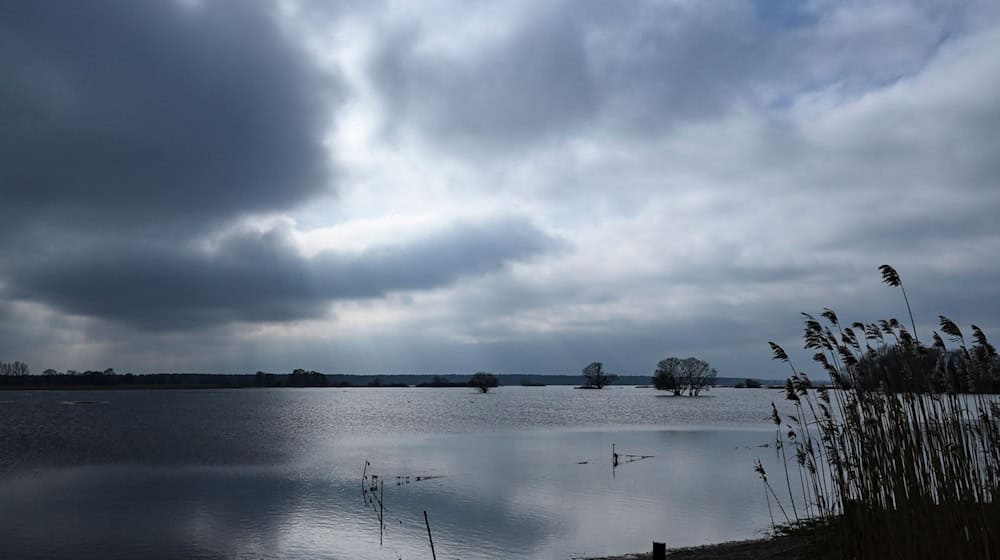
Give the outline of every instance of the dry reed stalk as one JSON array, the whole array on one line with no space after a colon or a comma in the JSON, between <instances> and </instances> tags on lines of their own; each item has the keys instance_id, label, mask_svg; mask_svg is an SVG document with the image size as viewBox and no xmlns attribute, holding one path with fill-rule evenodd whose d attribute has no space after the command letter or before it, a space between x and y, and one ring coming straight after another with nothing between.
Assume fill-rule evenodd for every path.
<instances>
[{"instance_id":1,"label":"dry reed stalk","mask_svg":"<svg viewBox=\"0 0 1000 560\"><path fill-rule=\"evenodd\" d=\"M895 319L842 326L835 312L825 308L819 319L805 313L804 347L815 351L814 359L829 375L832 388L813 388L809 378L795 367L782 347L770 342L775 359L787 362L793 373L786 383L786 395L794 410L783 419L772 404L772 419L776 425L777 452L782 460L793 521L780 531L808 529L823 542L816 556L851 558L989 558L1000 550L1000 398L990 392L1000 391L1000 359L982 330L974 325L971 348L958 325L941 315L941 331L958 347L949 350L938 333L933 333L933 347L920 344L906 292L902 292L911 321L912 334ZM793 446L802 496L797 498L793 492L785 445ZM755 468L764 482L769 508L772 497L787 520L787 512L758 461ZM885 284L903 289L898 273L886 264L880 267ZM797 501L803 500L801 518Z\"/></svg>"}]
</instances>

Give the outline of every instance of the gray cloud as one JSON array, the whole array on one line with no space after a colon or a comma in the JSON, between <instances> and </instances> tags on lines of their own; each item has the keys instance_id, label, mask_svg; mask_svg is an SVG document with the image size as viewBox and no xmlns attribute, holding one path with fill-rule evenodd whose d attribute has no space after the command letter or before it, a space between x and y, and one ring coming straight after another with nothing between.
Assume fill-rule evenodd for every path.
<instances>
[{"instance_id":1,"label":"gray cloud","mask_svg":"<svg viewBox=\"0 0 1000 560\"><path fill-rule=\"evenodd\" d=\"M389 108L389 127L412 120L443 141L453 136L456 144L472 140L496 148L542 136L563 133L591 117L597 109L596 86L587 69L586 53L573 18L553 17L531 22L517 31L509 41L480 52L475 51L436 56L420 54L416 44L423 38L420 28L409 27L394 31L390 39L381 45L372 67L372 73Z\"/></svg>"},{"instance_id":2,"label":"gray cloud","mask_svg":"<svg viewBox=\"0 0 1000 560\"><path fill-rule=\"evenodd\" d=\"M243 233L230 236L208 250L193 245L179 246L163 241L149 245L111 239L98 246L71 247L11 263L6 292L9 298L45 303L67 313L121 321L134 326L157 329L198 328L236 321L279 321L320 317L329 312L329 303L334 300L377 298L394 291L423 290L446 285L460 278L485 275L500 270L506 264L555 251L563 244L522 219L508 219L455 226L430 236L390 246L377 247L355 254L324 252L310 258L301 257L285 230L276 229L261 233Z\"/></svg>"},{"instance_id":3,"label":"gray cloud","mask_svg":"<svg viewBox=\"0 0 1000 560\"><path fill-rule=\"evenodd\" d=\"M906 314L896 293L879 284L876 266L888 261L904 274L922 334L928 334L940 312L995 333L1000 327L995 301L1000 247L996 222L1000 108L995 91L1000 12L995 3L785 1L473 4L321 3L292 0L277 18L268 5L215 2L4 7L0 19L0 99L0 177L0 355L42 363L50 356L75 356L95 368L117 356L116 368L245 369L304 367L330 371L575 371L594 358L623 373L641 373L666 354L699 354L728 375L784 375L783 365L770 362L767 339L798 347L798 312L835 307L844 318L870 320ZM338 201L329 196L328 156L340 165ZM295 231L261 225L258 214L297 225ZM474 215L524 216L476 224ZM302 246L334 249L305 258ZM413 236L382 243L395 230ZM339 113L331 129L330 99ZM337 75L319 75L314 62Z\"/></svg>"},{"instance_id":4,"label":"gray cloud","mask_svg":"<svg viewBox=\"0 0 1000 560\"><path fill-rule=\"evenodd\" d=\"M337 91L333 79L319 75L275 25L264 4L201 2L190 5L165 0L152 2L111 1L88 4L39 1L4 5L0 19L0 71L5 77L0 86L0 193L7 217L3 226L98 230L178 226L202 228L243 213L269 211L300 203L327 186L329 169L319 139L329 120L324 104Z\"/></svg>"},{"instance_id":5,"label":"gray cloud","mask_svg":"<svg viewBox=\"0 0 1000 560\"><path fill-rule=\"evenodd\" d=\"M267 4L218 1L187 3L165 0L145 3L114 1L83 5L43 1L4 6L0 23L0 71L7 77L0 84L0 194L6 218L0 224L0 294L7 298L39 301L71 313L128 320L138 324L196 324L231 317L284 317L302 315L302 304L289 293L301 280L282 280L273 276L303 268L274 243L228 247L237 252L214 261L191 252L193 240L250 213L269 213L297 206L331 186L331 170L320 138L330 123L340 86L334 77L319 73L300 48L280 29ZM260 287L260 297L240 300L238 285ZM254 265L275 264L267 278ZM285 291L263 288L282 283Z\"/></svg>"},{"instance_id":6,"label":"gray cloud","mask_svg":"<svg viewBox=\"0 0 1000 560\"><path fill-rule=\"evenodd\" d=\"M448 36L452 28L409 23L391 29L371 62L371 73L389 111L387 120L390 131L409 125L434 142L468 154L470 145L494 152L531 148L538 142L566 140L584 132L615 132L627 135L665 133L671 126L717 120L741 110L766 111L785 106L797 95L834 85L844 91L863 92L916 71L947 35L964 24L954 11L914 5L842 9L815 3L785 2L632 2L625 5L583 1L546 5L500 38L453 49L434 48L435 41ZM856 56L843 56L844 51L858 52Z\"/></svg>"}]
</instances>

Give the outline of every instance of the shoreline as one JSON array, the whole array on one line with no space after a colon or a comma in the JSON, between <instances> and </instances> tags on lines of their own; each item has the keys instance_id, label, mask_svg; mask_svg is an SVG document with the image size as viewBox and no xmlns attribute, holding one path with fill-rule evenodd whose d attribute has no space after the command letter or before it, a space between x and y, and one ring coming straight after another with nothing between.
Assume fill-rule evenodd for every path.
<instances>
[{"instance_id":1,"label":"shoreline","mask_svg":"<svg viewBox=\"0 0 1000 560\"><path fill-rule=\"evenodd\" d=\"M175 385L163 384L131 385L123 384L121 385L19 385L0 386L0 392L9 391L13 392L18 391L93 391L148 390L179 390L202 389L252 389L252 386L232 385L192 384L181 384Z\"/></svg>"},{"instance_id":2,"label":"shoreline","mask_svg":"<svg viewBox=\"0 0 1000 560\"><path fill-rule=\"evenodd\" d=\"M675 560L804 560L809 557L805 539L795 536L780 536L765 538L726 542L688 547L668 549L665 558ZM652 552L608 556L577 558L573 560L651 560Z\"/></svg>"}]
</instances>

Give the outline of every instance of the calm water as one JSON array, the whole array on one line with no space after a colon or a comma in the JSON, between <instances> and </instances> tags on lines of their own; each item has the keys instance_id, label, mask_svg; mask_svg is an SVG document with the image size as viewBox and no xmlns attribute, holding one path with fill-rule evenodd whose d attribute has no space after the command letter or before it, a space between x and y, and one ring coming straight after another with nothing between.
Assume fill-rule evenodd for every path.
<instances>
[{"instance_id":1,"label":"calm water","mask_svg":"<svg viewBox=\"0 0 1000 560\"><path fill-rule=\"evenodd\" d=\"M719 389L697 399L665 397L654 390L620 387L586 392L566 387L502 387L484 396L467 389L273 389L213 391L0 392L0 558L199 558L404 559L431 558L422 511L428 511L438 558L559 558L647 550L653 538L677 547L757 536L770 522L761 484L753 470L753 460L760 457L777 475L773 449L756 447L774 437L767 420L770 403L783 397L779 391ZM384 480L385 530L381 547L377 517L361 496L364 462ZM656 456L612 468L610 460L612 444L622 453ZM396 484L397 477L410 477L410 484Z\"/></svg>"}]
</instances>

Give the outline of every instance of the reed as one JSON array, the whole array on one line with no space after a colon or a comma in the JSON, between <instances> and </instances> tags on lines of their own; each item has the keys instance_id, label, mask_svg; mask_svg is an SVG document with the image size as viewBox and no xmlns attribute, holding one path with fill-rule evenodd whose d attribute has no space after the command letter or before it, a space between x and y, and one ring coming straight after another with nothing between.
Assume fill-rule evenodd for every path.
<instances>
[{"instance_id":1,"label":"reed","mask_svg":"<svg viewBox=\"0 0 1000 560\"><path fill-rule=\"evenodd\" d=\"M834 311L826 308L818 318L804 313L804 344L829 378L829 386L814 386L807 374L796 368L780 345L770 343L775 359L788 363L791 371L784 394L793 407L784 417L772 406L779 457L785 464L786 495L780 498L759 463L754 467L765 481L767 494L791 520L778 531L806 534L815 544L815 558L1000 558L1000 400L994 392L1000 387L1000 359L982 330L973 325L971 345L955 323L941 315L939 328L951 342L950 348L936 331L931 346L925 346L895 318L873 323L842 324ZM899 276L891 266L880 267L886 284L902 288Z\"/></svg>"}]
</instances>

